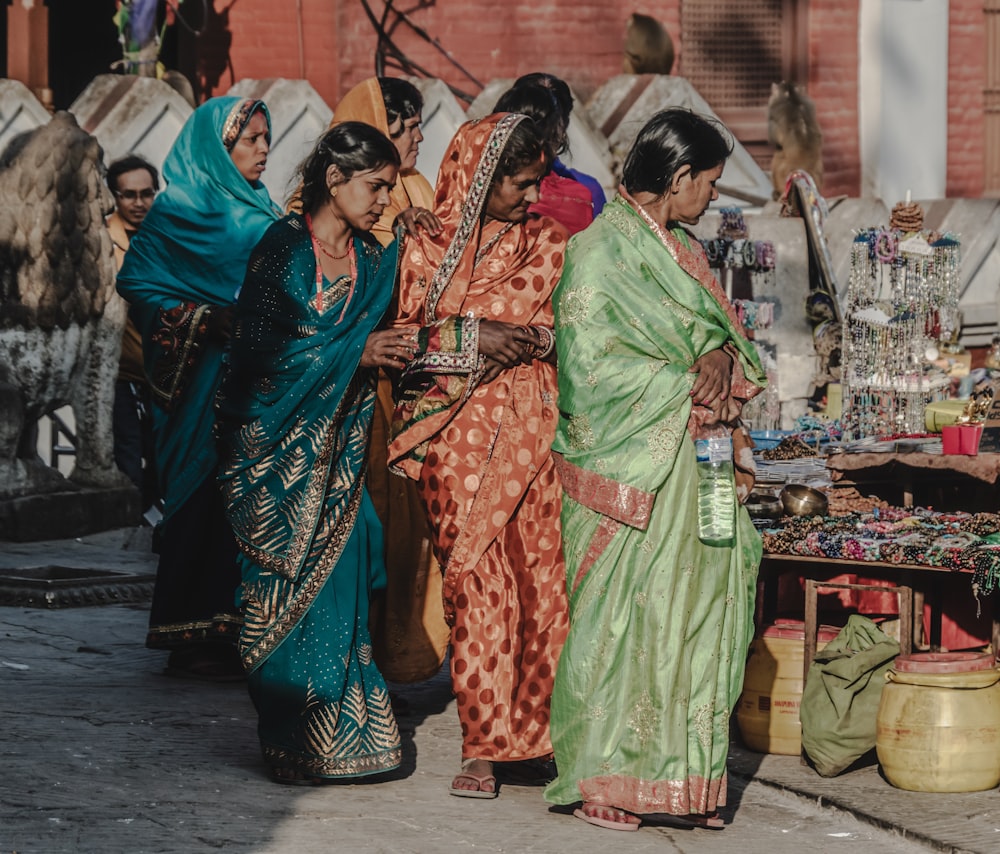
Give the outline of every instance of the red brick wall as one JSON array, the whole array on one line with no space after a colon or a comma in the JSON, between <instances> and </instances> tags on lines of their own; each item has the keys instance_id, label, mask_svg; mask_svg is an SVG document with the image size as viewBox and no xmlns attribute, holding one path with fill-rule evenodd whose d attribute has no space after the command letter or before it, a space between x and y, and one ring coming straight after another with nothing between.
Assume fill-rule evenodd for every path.
<instances>
[{"instance_id":1,"label":"red brick wall","mask_svg":"<svg viewBox=\"0 0 1000 854\"><path fill-rule=\"evenodd\" d=\"M635 8L634 0L489 0L440 0L436 4L413 13L412 20L441 42L461 65L484 84L497 77L514 77L534 70L546 70L566 79L582 98L586 98L609 77L620 72L625 21ZM359 3L344 4L341 67L342 85L345 89L372 73L374 40L370 26ZM442 54L403 25L394 32L394 40L409 59L466 92L476 95L479 88L444 59ZM643 11L663 19L676 35L677 1L647 3ZM372 0L372 6L378 10L382 3Z\"/></svg>"},{"instance_id":2,"label":"red brick wall","mask_svg":"<svg viewBox=\"0 0 1000 854\"><path fill-rule=\"evenodd\" d=\"M824 171L823 194L830 197L840 195L858 196L860 189L860 158L858 120L858 25L859 15L858 0L842 0L836 3L810 3L808 13L809 93L816 106L818 122L823 134L823 151Z\"/></svg>"},{"instance_id":3,"label":"red brick wall","mask_svg":"<svg viewBox=\"0 0 1000 854\"><path fill-rule=\"evenodd\" d=\"M680 0L657 0L638 5L632 0L438 0L425 8L415 8L411 19L435 38L482 83L535 70L547 70L564 78L584 100L610 77L619 73L625 21L637 8L664 21L674 38L681 68ZM809 93L814 100L824 139L824 193L829 196L860 193L858 118L858 0L836 2L808 4ZM985 41L981 0L951 0L948 195L974 197L982 194L984 178L983 151L983 101ZM374 72L375 34L358 0L301 0L305 75L332 107L346 90ZM232 79L300 75L299 27L295 3L270 0L241 0L230 9ZM400 25L393 36L407 58L472 96L479 88L407 27ZM224 92L232 81L227 71L213 94ZM377 14L382 8L381 0L370 0Z\"/></svg>"},{"instance_id":4,"label":"red brick wall","mask_svg":"<svg viewBox=\"0 0 1000 854\"><path fill-rule=\"evenodd\" d=\"M984 146L984 102L986 42L983 0L950 0L949 13L948 150L947 195L951 197L979 198L984 191L985 179Z\"/></svg>"},{"instance_id":5,"label":"red brick wall","mask_svg":"<svg viewBox=\"0 0 1000 854\"><path fill-rule=\"evenodd\" d=\"M222 23L228 26L231 41L208 37L199 43L199 54L216 59L216 68L220 66L219 55L227 46L231 67L222 71L217 83L205 92L205 96L224 94L235 81L248 78L255 79L275 77L300 78L303 70L317 92L332 106L342 93L338 52L341 35L342 6L357 7L357 2L345 3L341 0L301 0L301 25L296 4L290 0L241 0L232 5ZM219 0L215 0L213 6L225 8Z\"/></svg>"}]
</instances>

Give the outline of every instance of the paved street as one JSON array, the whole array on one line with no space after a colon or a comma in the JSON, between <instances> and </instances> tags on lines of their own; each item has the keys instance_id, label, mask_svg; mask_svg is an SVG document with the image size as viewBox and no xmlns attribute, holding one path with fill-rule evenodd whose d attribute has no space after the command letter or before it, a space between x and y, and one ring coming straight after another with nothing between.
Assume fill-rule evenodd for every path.
<instances>
[{"instance_id":1,"label":"paved street","mask_svg":"<svg viewBox=\"0 0 1000 854\"><path fill-rule=\"evenodd\" d=\"M142 647L147 617L146 604L115 604L54 610L0 606L0 854L195 854L220 850L269 854L324 854L340 852L436 854L457 851L605 854L609 851L747 852L879 852L883 854L932 850L990 852L1000 850L1000 794L995 791L948 796L901 792L884 781L873 766L826 781L792 757L760 756L735 746L731 755L731 804L722 814L732 823L722 832L644 826L637 834L606 831L549 810L538 789L505 787L496 801L462 800L449 795L446 788L460 761L459 731L445 673L422 685L402 688L411 708L400 720L404 741L404 769L387 781L306 788L275 785L265 776L255 734L256 718L244 686L194 682L162 676L164 654ZM48 546L0 544L0 568L16 560L80 565L77 555L89 553L91 562L144 569L140 556L120 551L95 560L107 537Z\"/></svg>"}]
</instances>

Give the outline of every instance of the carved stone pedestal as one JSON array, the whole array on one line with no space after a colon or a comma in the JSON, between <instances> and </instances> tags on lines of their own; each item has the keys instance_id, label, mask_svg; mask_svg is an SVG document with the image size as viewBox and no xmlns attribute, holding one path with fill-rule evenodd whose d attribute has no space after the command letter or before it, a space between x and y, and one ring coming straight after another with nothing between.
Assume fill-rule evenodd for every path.
<instances>
[{"instance_id":1,"label":"carved stone pedestal","mask_svg":"<svg viewBox=\"0 0 1000 854\"><path fill-rule=\"evenodd\" d=\"M73 538L111 529L135 526L141 523L141 500L138 492L133 486L108 489L79 489L0 500L0 541L27 542Z\"/></svg>"}]
</instances>

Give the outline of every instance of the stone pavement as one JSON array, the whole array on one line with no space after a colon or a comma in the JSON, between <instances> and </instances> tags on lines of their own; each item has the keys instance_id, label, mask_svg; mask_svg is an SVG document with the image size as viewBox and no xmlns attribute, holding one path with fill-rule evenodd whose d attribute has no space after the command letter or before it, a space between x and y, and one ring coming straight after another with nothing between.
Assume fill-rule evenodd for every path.
<instances>
[{"instance_id":1,"label":"stone pavement","mask_svg":"<svg viewBox=\"0 0 1000 854\"><path fill-rule=\"evenodd\" d=\"M425 852L483 848L475 843L487 829L506 846L488 850L603 852L609 850L661 850L670 840L645 834L601 835L585 824L549 816L537 790L514 789L484 809L459 809L444 790L459 761L458 727L444 673L424 684L402 688L411 710L399 719L404 741L404 766L387 785L359 785L310 788L276 786L264 776L255 735L255 714L243 685L215 685L161 676L164 654L142 648L148 606L128 603L52 609L0 605L0 854L191 852L217 849L294 852L383 850ZM1000 852L1000 791L948 795L904 792L889 785L873 765L827 780L791 757L755 754L733 744L729 770L736 780L754 780L945 852ZM0 543L0 576L11 566L42 565L76 566L148 574L154 562L136 531L118 531L71 541L29 544ZM377 836L399 840L385 850L371 841ZM705 843L704 851L722 851L718 844Z\"/></svg>"}]
</instances>

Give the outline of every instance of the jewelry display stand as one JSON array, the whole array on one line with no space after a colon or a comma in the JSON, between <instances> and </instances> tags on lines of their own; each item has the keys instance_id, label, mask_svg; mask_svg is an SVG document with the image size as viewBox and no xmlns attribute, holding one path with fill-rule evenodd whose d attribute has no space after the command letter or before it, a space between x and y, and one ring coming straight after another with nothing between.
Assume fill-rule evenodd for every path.
<instances>
[{"instance_id":1,"label":"jewelry display stand","mask_svg":"<svg viewBox=\"0 0 1000 854\"><path fill-rule=\"evenodd\" d=\"M742 212L739 207L724 207L719 209L720 223L716 237L701 241L709 262L732 303L745 330L753 337L753 333L771 329L775 315L775 280L776 252L773 242L751 240ZM754 430L770 430L779 427L780 413L776 356L773 345L753 341L768 376L768 388L745 407L742 416L744 424Z\"/></svg>"},{"instance_id":2,"label":"jewelry display stand","mask_svg":"<svg viewBox=\"0 0 1000 854\"><path fill-rule=\"evenodd\" d=\"M960 244L955 236L918 229L891 227L858 230L852 246L851 269L843 329L843 439L925 432L925 409L928 403L947 397L949 378L932 364L940 358L940 342L952 340L960 328L959 297Z\"/></svg>"}]
</instances>

